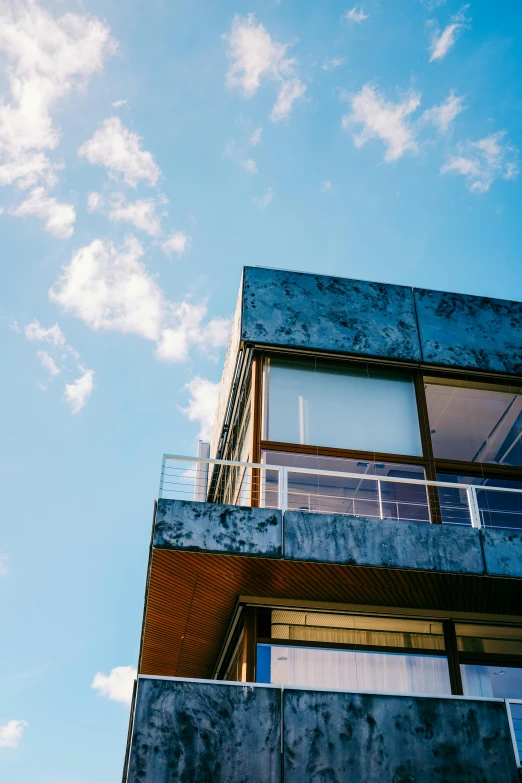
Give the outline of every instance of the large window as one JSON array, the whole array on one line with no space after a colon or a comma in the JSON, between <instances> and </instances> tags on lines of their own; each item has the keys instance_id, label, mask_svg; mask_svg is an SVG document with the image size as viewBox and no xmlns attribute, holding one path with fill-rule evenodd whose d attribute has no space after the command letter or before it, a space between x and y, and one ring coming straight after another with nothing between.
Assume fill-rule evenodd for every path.
<instances>
[{"instance_id":1,"label":"large window","mask_svg":"<svg viewBox=\"0 0 522 783\"><path fill-rule=\"evenodd\" d=\"M325 363L271 358L265 363L264 426L264 440L394 454L421 456L422 452L414 384L411 374L400 372L393 373L366 367L359 369Z\"/></svg>"},{"instance_id":2,"label":"large window","mask_svg":"<svg viewBox=\"0 0 522 783\"><path fill-rule=\"evenodd\" d=\"M278 611L274 609L271 620L272 639L287 639L287 643L259 643L257 649L257 681L291 685L402 693L451 694L451 688L447 660L444 654L444 639L441 623L417 620L307 612Z\"/></svg>"},{"instance_id":3,"label":"large window","mask_svg":"<svg viewBox=\"0 0 522 783\"><path fill-rule=\"evenodd\" d=\"M425 387L431 437L435 458L477 463L489 463L511 466L522 466L522 388L474 382L425 378Z\"/></svg>"}]
</instances>

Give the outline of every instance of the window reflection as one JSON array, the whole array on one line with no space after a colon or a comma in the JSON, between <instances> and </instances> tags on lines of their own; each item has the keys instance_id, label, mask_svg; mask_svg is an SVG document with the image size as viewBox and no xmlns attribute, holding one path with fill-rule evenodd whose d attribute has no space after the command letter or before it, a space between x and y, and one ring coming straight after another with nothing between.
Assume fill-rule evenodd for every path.
<instances>
[{"instance_id":1,"label":"window reflection","mask_svg":"<svg viewBox=\"0 0 522 783\"><path fill-rule=\"evenodd\" d=\"M411 374L403 372L392 373L371 368L349 368L321 362L269 359L265 365L264 404L264 439L273 441L395 454L418 456L422 453L414 385Z\"/></svg>"},{"instance_id":2,"label":"window reflection","mask_svg":"<svg viewBox=\"0 0 522 783\"><path fill-rule=\"evenodd\" d=\"M471 696L522 699L522 668L503 665L491 665L461 664L461 670L464 695Z\"/></svg>"},{"instance_id":3,"label":"window reflection","mask_svg":"<svg viewBox=\"0 0 522 783\"><path fill-rule=\"evenodd\" d=\"M431 436L435 457L462 461L522 466L522 388L512 387L463 381L445 381L433 378L424 378Z\"/></svg>"},{"instance_id":4,"label":"window reflection","mask_svg":"<svg viewBox=\"0 0 522 783\"><path fill-rule=\"evenodd\" d=\"M288 474L288 509L328 513L348 514L380 519L430 522L430 515L426 487L413 484L381 481L380 491L375 481L367 480L364 476L394 477L415 480L425 480L424 467L350 459L335 458L270 451L263 451L262 462L267 464L357 474L358 478L349 478L292 472ZM278 472L266 471L264 506L278 507Z\"/></svg>"},{"instance_id":5,"label":"window reflection","mask_svg":"<svg viewBox=\"0 0 522 783\"><path fill-rule=\"evenodd\" d=\"M495 479L445 474L437 474L437 480L452 483L470 484L477 487L477 499L482 526L487 527L514 528L518 529L522 528L522 492L497 492L487 487L499 487L507 489L522 490L522 482L493 478ZM445 487L439 487L439 499L442 519L443 523L460 524L471 524L466 489L461 490Z\"/></svg>"}]
</instances>

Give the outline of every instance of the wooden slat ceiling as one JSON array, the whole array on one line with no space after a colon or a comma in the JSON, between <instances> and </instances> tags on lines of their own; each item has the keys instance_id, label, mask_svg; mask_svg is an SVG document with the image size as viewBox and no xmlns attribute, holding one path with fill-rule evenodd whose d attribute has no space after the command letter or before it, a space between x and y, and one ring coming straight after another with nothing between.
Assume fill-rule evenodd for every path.
<instances>
[{"instance_id":1,"label":"wooden slat ceiling","mask_svg":"<svg viewBox=\"0 0 522 783\"><path fill-rule=\"evenodd\" d=\"M296 601L313 601L405 607L461 612L519 615L522 604L522 587L518 580L312 563L154 549L151 558L139 673L154 675L211 678L219 652L240 595L261 596Z\"/></svg>"}]
</instances>

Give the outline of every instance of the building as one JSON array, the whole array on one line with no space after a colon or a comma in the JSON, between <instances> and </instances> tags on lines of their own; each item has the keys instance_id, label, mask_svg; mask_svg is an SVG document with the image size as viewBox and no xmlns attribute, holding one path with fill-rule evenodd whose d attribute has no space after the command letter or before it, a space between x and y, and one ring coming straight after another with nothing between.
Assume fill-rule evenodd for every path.
<instances>
[{"instance_id":1,"label":"building","mask_svg":"<svg viewBox=\"0 0 522 783\"><path fill-rule=\"evenodd\" d=\"M124 774L124 783L252 783L268 781L291 783L516 783L522 742L522 303L255 267L245 267L225 365L210 453L202 446L199 460L166 454L154 514L137 683L133 701Z\"/></svg>"}]
</instances>

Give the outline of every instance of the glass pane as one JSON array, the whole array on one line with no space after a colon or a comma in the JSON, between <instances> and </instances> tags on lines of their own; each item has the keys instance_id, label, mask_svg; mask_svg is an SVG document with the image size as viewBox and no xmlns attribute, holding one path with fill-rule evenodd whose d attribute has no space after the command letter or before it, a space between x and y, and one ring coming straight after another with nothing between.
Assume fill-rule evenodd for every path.
<instances>
[{"instance_id":1,"label":"glass pane","mask_svg":"<svg viewBox=\"0 0 522 783\"><path fill-rule=\"evenodd\" d=\"M511 714L512 718L516 744L519 756L519 760L522 760L522 704L510 704Z\"/></svg>"},{"instance_id":2,"label":"glass pane","mask_svg":"<svg viewBox=\"0 0 522 783\"><path fill-rule=\"evenodd\" d=\"M469 664L461 664L461 670L464 693L467 696L475 696L505 698L522 698L522 668L499 665L492 666Z\"/></svg>"},{"instance_id":3,"label":"glass pane","mask_svg":"<svg viewBox=\"0 0 522 783\"><path fill-rule=\"evenodd\" d=\"M428 620L388 617L378 617L332 613L311 612L280 610L273 610L271 617L271 638L276 639L287 639L297 641L346 644L375 647L375 646L434 650L444 650L444 637L441 623Z\"/></svg>"},{"instance_id":4,"label":"glass pane","mask_svg":"<svg viewBox=\"0 0 522 783\"><path fill-rule=\"evenodd\" d=\"M377 482L365 479L365 476L391 477L416 480L425 480L424 467L386 463L368 462L358 460L295 454L286 452L264 451L261 462L273 465L357 474L357 478L352 478L295 472L288 473L288 509L316 512L346 514L375 518L429 522L430 518L426 487L407 483L382 482L380 497ZM269 480L277 481L277 474L272 480L267 474L267 496L277 505L276 490L269 490Z\"/></svg>"},{"instance_id":5,"label":"glass pane","mask_svg":"<svg viewBox=\"0 0 522 783\"><path fill-rule=\"evenodd\" d=\"M437 474L437 480L454 483L470 484L477 487L477 499L482 525L486 527L513 528L522 528L522 482L509 480L484 478L443 474ZM466 490L439 487L439 495L442 519L444 523L463 524L471 524L467 499ZM487 488L498 487L509 489L518 490L518 492L498 492Z\"/></svg>"},{"instance_id":6,"label":"glass pane","mask_svg":"<svg viewBox=\"0 0 522 783\"><path fill-rule=\"evenodd\" d=\"M426 378L426 394L433 449L435 457L462 461L522 466L522 388L467 382L449 382Z\"/></svg>"},{"instance_id":7,"label":"glass pane","mask_svg":"<svg viewBox=\"0 0 522 783\"><path fill-rule=\"evenodd\" d=\"M522 627L518 626L479 625L468 623L457 623L455 627L456 631L458 648L460 652L522 655Z\"/></svg>"},{"instance_id":8,"label":"glass pane","mask_svg":"<svg viewBox=\"0 0 522 783\"><path fill-rule=\"evenodd\" d=\"M258 644L257 652L257 682L267 682L285 685L380 692L433 694L451 694L447 661L444 656L376 652Z\"/></svg>"},{"instance_id":9,"label":"glass pane","mask_svg":"<svg viewBox=\"0 0 522 783\"><path fill-rule=\"evenodd\" d=\"M392 373L367 369L348 369L323 363L271 359L265 370L265 438L273 441L417 456L422 454L413 377L407 373Z\"/></svg>"}]
</instances>

